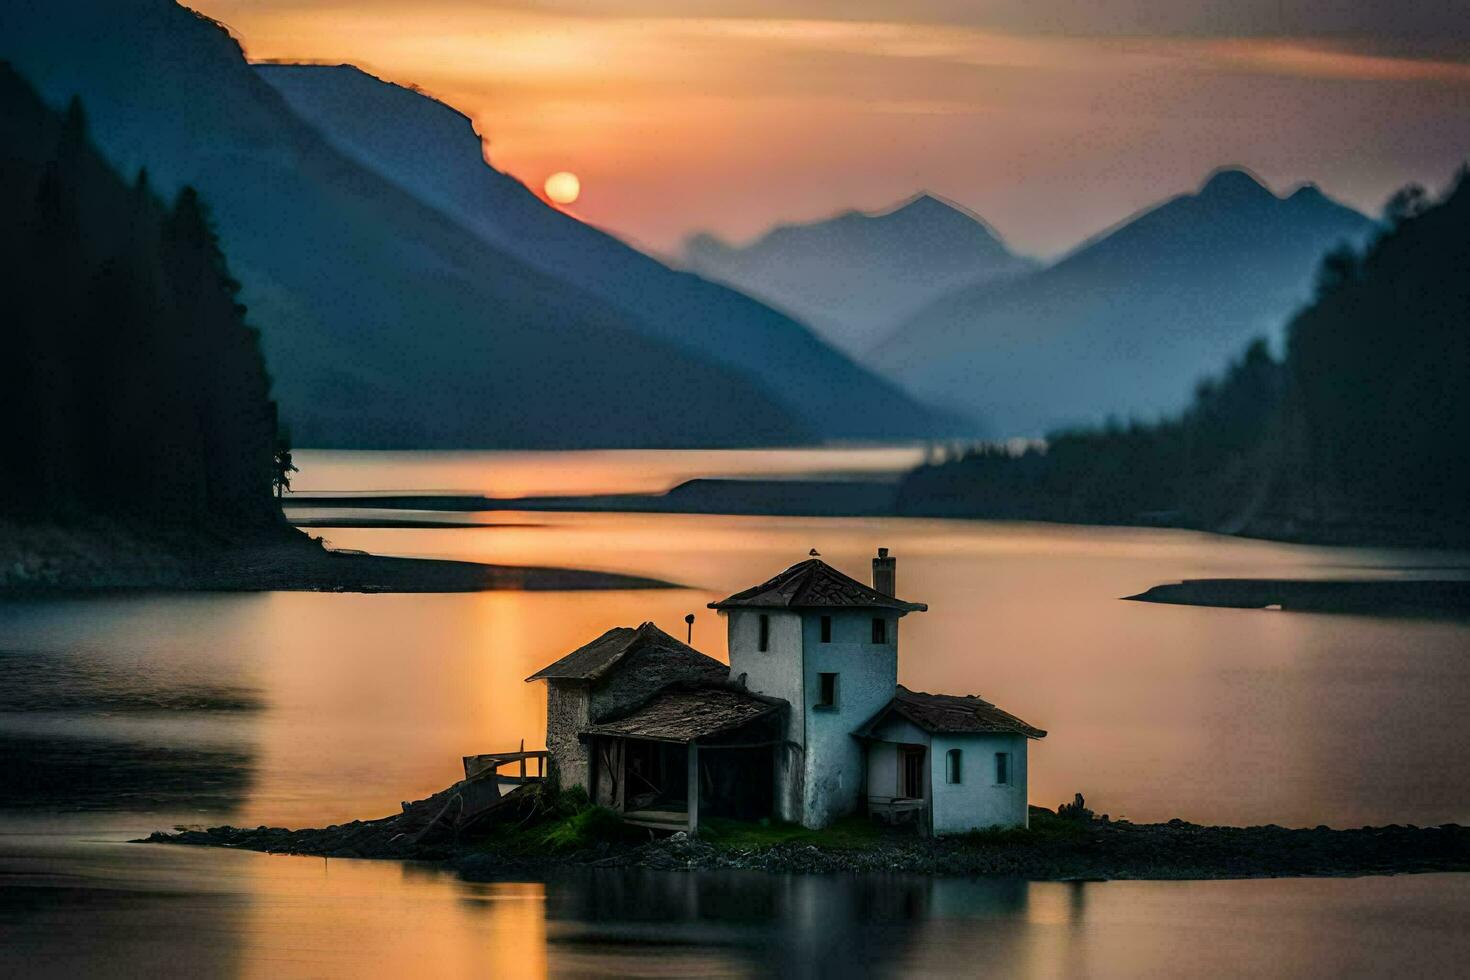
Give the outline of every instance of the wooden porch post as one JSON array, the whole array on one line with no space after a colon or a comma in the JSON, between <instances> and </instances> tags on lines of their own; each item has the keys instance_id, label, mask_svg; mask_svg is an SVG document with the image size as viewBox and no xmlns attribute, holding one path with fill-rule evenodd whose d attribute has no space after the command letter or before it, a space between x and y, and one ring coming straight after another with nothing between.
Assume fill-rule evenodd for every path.
<instances>
[{"instance_id":1,"label":"wooden porch post","mask_svg":"<svg viewBox=\"0 0 1470 980\"><path fill-rule=\"evenodd\" d=\"M687 833L692 837L697 836L699 820L699 782L698 759L698 744L692 741L688 745L687 759L688 773L687 808Z\"/></svg>"},{"instance_id":2,"label":"wooden porch post","mask_svg":"<svg viewBox=\"0 0 1470 980\"><path fill-rule=\"evenodd\" d=\"M618 738L612 741L616 757L617 777L615 809L619 812L625 812L626 760L626 743L624 739Z\"/></svg>"}]
</instances>

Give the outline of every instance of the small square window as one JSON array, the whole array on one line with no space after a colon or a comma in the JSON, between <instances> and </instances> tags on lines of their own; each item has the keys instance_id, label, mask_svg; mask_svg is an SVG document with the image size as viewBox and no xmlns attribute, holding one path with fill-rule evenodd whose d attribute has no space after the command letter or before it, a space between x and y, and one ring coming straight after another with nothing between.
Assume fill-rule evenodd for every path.
<instances>
[{"instance_id":1,"label":"small square window","mask_svg":"<svg viewBox=\"0 0 1470 980\"><path fill-rule=\"evenodd\" d=\"M884 618L876 617L872 619L872 643L877 644L884 644L888 643L888 621Z\"/></svg>"},{"instance_id":2,"label":"small square window","mask_svg":"<svg viewBox=\"0 0 1470 980\"><path fill-rule=\"evenodd\" d=\"M832 616L825 615L820 618L820 642L829 644L832 640Z\"/></svg>"},{"instance_id":3,"label":"small square window","mask_svg":"<svg viewBox=\"0 0 1470 980\"><path fill-rule=\"evenodd\" d=\"M770 620L768 614L759 614L759 625L758 648L759 652L767 652L769 649L770 633Z\"/></svg>"},{"instance_id":4,"label":"small square window","mask_svg":"<svg viewBox=\"0 0 1470 980\"><path fill-rule=\"evenodd\" d=\"M1011 780L1010 763L1010 754L1005 752L999 752L995 754L995 781L997 785L1010 785Z\"/></svg>"},{"instance_id":5,"label":"small square window","mask_svg":"<svg viewBox=\"0 0 1470 980\"><path fill-rule=\"evenodd\" d=\"M837 704L838 690L838 673L820 673L818 697L815 707L824 708L835 708Z\"/></svg>"},{"instance_id":6,"label":"small square window","mask_svg":"<svg viewBox=\"0 0 1470 980\"><path fill-rule=\"evenodd\" d=\"M958 749L950 749L946 755L946 778L948 783L955 784L962 784L962 751Z\"/></svg>"}]
</instances>

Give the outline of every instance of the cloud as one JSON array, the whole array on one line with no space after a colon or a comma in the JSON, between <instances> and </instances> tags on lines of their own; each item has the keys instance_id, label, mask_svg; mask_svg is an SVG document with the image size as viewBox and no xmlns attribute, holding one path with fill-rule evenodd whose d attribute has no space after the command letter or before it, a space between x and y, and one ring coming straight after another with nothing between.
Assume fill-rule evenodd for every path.
<instances>
[{"instance_id":1,"label":"cloud","mask_svg":"<svg viewBox=\"0 0 1470 980\"><path fill-rule=\"evenodd\" d=\"M955 25L1023 34L1083 37L1327 37L1396 40L1417 39L1458 61L1470 56L1470 22L1463 0L1268 0L1145 0L426 0L414 4L418 12L454 16L462 12L515 11L587 18L727 19L884 22ZM265 13L307 10L332 11L338 14L403 13L404 0L204 0L212 8L235 7Z\"/></svg>"},{"instance_id":2,"label":"cloud","mask_svg":"<svg viewBox=\"0 0 1470 980\"><path fill-rule=\"evenodd\" d=\"M725 18L876 21L957 25L1026 34L1070 36L1301 37L1412 38L1457 46L1463 55L1470 44L1470 23L1461 0L1396 0L1392 3L1369 0L1117 0L813 0L501 0L491 6L590 17ZM439 0L439 6L487 6L477 0ZM307 0L266 0L283 7ZM392 0L377 0L387 7Z\"/></svg>"}]
</instances>

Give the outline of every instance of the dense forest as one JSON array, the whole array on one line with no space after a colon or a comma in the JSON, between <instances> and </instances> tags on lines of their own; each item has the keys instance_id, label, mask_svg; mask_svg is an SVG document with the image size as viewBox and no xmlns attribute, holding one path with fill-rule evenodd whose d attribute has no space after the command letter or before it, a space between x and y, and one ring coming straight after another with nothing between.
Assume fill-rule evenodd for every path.
<instances>
[{"instance_id":1,"label":"dense forest","mask_svg":"<svg viewBox=\"0 0 1470 980\"><path fill-rule=\"evenodd\" d=\"M1397 194L1386 208L1383 232L1361 252L1341 247L1323 259L1314 300L1288 323L1284 354L1276 359L1265 341L1256 341L1218 377L1199 384L1191 406L1173 418L1056 433L1020 453L992 445L951 453L913 471L901 488L899 509L907 514L961 515L1111 524L1162 524L1302 540L1432 544L1470 542L1470 182L1463 171L1438 200L1414 186Z\"/></svg>"},{"instance_id":2,"label":"dense forest","mask_svg":"<svg viewBox=\"0 0 1470 980\"><path fill-rule=\"evenodd\" d=\"M281 523L272 493L278 426L262 356L200 199L188 188L167 206L151 192L145 172L129 183L116 174L89 141L83 107L75 100L63 115L49 110L19 74L0 62L0 256L4 354L0 358L0 438L6 463L0 485L0 514L21 521L65 522L102 515L146 523L244 529Z\"/></svg>"}]
</instances>

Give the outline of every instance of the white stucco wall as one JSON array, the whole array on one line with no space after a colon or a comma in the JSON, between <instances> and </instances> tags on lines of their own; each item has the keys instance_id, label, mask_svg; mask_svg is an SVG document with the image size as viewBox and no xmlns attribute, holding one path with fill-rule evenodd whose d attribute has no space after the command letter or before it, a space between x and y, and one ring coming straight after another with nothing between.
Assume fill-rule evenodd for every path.
<instances>
[{"instance_id":1,"label":"white stucco wall","mask_svg":"<svg viewBox=\"0 0 1470 980\"><path fill-rule=\"evenodd\" d=\"M888 742L872 742L868 744L867 768L867 783L865 790L868 796L891 797L895 795L898 784L898 753L896 744Z\"/></svg>"},{"instance_id":2,"label":"white stucco wall","mask_svg":"<svg viewBox=\"0 0 1470 980\"><path fill-rule=\"evenodd\" d=\"M900 743L929 747L930 735L903 719L891 716L872 733L876 739L868 742L867 753L868 765L866 793L869 797L896 797L899 792L898 748Z\"/></svg>"},{"instance_id":3,"label":"white stucco wall","mask_svg":"<svg viewBox=\"0 0 1470 980\"><path fill-rule=\"evenodd\" d=\"M888 613L888 643L871 643L873 610L833 611L827 613L832 619L831 642L821 643L821 614L813 612L802 616L806 729L805 744L805 800L801 822L812 829L826 826L835 818L857 811L865 798L867 777L863 745L852 733L878 713L893 698L897 682L897 617ZM837 705L832 709L814 707L820 692L819 673L838 673Z\"/></svg>"},{"instance_id":4,"label":"white stucco wall","mask_svg":"<svg viewBox=\"0 0 1470 980\"><path fill-rule=\"evenodd\" d=\"M787 739L800 749L786 753L777 773L776 802L779 817L816 828L828 825L834 818L857 811L863 801L867 782L863 746L852 734L892 699L897 683L898 620L889 613L888 643L871 643L873 610L832 611L832 642L821 643L821 613L765 612L770 618L769 649L762 653L758 648L760 610L734 610L727 612L727 634L732 680L745 673L748 690L788 700ZM820 695L820 673L839 674L836 708L813 708Z\"/></svg>"},{"instance_id":5,"label":"white stucco wall","mask_svg":"<svg viewBox=\"0 0 1470 980\"><path fill-rule=\"evenodd\" d=\"M804 698L804 676L802 668L802 628L800 615L787 612L767 611L770 621L768 651L758 650L760 610L733 610L726 612L730 679L738 681L741 674L746 674L746 687L754 692L786 700L791 706L787 714L785 739L797 747L778 753L775 776L774 801L777 815L784 820L801 823L803 814L805 724L801 708Z\"/></svg>"},{"instance_id":6,"label":"white stucco wall","mask_svg":"<svg viewBox=\"0 0 1470 980\"><path fill-rule=\"evenodd\" d=\"M1028 826L1027 765L1027 739L1020 735L951 735L935 734L930 741L930 784L932 788L932 824L934 833L952 833L998 826ZM954 784L946 782L947 752L958 748L962 753L962 783ZM1011 777L1009 785L996 785L994 754L1007 751L1011 756Z\"/></svg>"}]
</instances>

